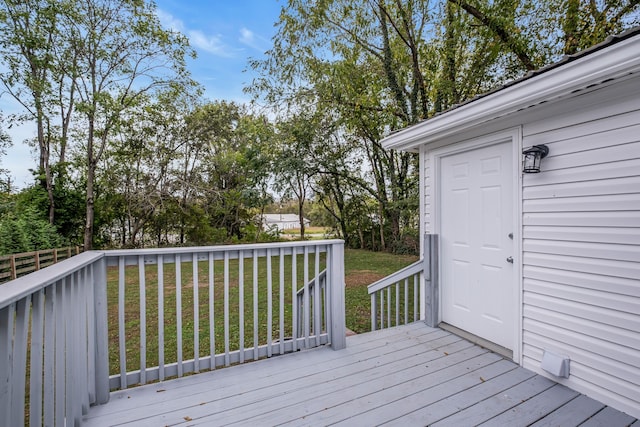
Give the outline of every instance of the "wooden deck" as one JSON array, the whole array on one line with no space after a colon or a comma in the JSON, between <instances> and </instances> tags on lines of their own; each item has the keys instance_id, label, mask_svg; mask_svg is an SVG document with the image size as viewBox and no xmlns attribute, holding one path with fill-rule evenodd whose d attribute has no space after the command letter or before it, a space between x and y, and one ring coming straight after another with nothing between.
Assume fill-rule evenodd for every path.
<instances>
[{"instance_id":1,"label":"wooden deck","mask_svg":"<svg viewBox=\"0 0 640 427\"><path fill-rule=\"evenodd\" d=\"M347 348L338 352L328 348L320 348L112 393L109 404L92 408L84 420L88 426L130 425L134 426L200 425L322 425L339 424L353 426L388 425L407 426L411 425L462 426L480 425L507 426L531 425L540 426L640 426L640 421L522 368L498 355L442 330L430 328L420 322L406 326L348 337Z\"/></svg>"}]
</instances>

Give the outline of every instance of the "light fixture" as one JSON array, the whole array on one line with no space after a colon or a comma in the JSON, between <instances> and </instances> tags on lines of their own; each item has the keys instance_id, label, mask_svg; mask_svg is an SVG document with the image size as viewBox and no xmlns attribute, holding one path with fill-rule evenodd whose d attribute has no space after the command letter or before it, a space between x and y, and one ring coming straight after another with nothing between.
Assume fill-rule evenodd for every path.
<instances>
[{"instance_id":1,"label":"light fixture","mask_svg":"<svg viewBox=\"0 0 640 427\"><path fill-rule=\"evenodd\" d=\"M548 147L545 145L534 145L534 146L527 148L523 150L523 173L540 173L540 167L541 159L547 156L549 151Z\"/></svg>"}]
</instances>

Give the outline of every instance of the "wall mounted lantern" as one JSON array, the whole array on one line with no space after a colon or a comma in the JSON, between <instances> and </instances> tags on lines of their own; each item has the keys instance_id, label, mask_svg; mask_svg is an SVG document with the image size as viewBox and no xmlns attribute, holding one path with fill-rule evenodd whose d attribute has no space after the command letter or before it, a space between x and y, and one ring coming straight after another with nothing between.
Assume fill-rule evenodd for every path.
<instances>
[{"instance_id":1,"label":"wall mounted lantern","mask_svg":"<svg viewBox=\"0 0 640 427\"><path fill-rule=\"evenodd\" d=\"M547 156L549 151L548 147L545 145L534 145L534 146L527 148L523 150L523 173L540 173L540 167L541 159Z\"/></svg>"}]
</instances>

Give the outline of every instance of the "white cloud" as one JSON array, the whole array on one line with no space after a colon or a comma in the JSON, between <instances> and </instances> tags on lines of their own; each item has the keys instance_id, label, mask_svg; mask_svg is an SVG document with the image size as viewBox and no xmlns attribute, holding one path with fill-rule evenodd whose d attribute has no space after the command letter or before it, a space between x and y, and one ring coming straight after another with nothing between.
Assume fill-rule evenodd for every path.
<instances>
[{"instance_id":1,"label":"white cloud","mask_svg":"<svg viewBox=\"0 0 640 427\"><path fill-rule=\"evenodd\" d=\"M217 35L205 35L201 30L190 30L186 32L192 45L196 48L218 56L226 57L230 57L234 56L232 50L221 41L221 36Z\"/></svg>"},{"instance_id":2,"label":"white cloud","mask_svg":"<svg viewBox=\"0 0 640 427\"><path fill-rule=\"evenodd\" d=\"M239 42L245 45L261 52L262 53L266 51L270 45L270 42L262 37L258 36L252 31L244 27L240 29L240 35Z\"/></svg>"},{"instance_id":3,"label":"white cloud","mask_svg":"<svg viewBox=\"0 0 640 427\"><path fill-rule=\"evenodd\" d=\"M221 35L209 35L198 29L190 29L185 26L183 21L160 9L157 9L157 14L162 25L172 30L181 32L187 36L192 46L198 50L204 51L211 54L222 57L233 57L235 53L233 49L224 43Z\"/></svg>"},{"instance_id":4,"label":"white cloud","mask_svg":"<svg viewBox=\"0 0 640 427\"><path fill-rule=\"evenodd\" d=\"M253 44L255 39L254 34L253 32L246 28L241 28L240 33L241 33L240 42L244 44L251 45Z\"/></svg>"},{"instance_id":5,"label":"white cloud","mask_svg":"<svg viewBox=\"0 0 640 427\"><path fill-rule=\"evenodd\" d=\"M160 9L157 9L156 12L162 26L170 29L174 31L184 32L184 24L181 20L176 18L172 15Z\"/></svg>"}]
</instances>

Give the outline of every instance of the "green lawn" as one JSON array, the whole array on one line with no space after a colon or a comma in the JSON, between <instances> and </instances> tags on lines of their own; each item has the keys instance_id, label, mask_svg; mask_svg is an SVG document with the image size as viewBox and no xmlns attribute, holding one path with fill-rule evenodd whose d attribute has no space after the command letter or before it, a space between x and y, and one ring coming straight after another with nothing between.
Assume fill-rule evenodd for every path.
<instances>
[{"instance_id":1,"label":"green lawn","mask_svg":"<svg viewBox=\"0 0 640 427\"><path fill-rule=\"evenodd\" d=\"M371 330L370 311L370 297L367 292L367 285L387 276L416 261L419 257L406 255L395 255L387 253L346 249L345 254L345 277L346 323L347 327L357 333L367 332Z\"/></svg>"},{"instance_id":2,"label":"green lawn","mask_svg":"<svg viewBox=\"0 0 640 427\"><path fill-rule=\"evenodd\" d=\"M346 321L348 328L359 333L370 330L370 300L366 290L367 285L415 261L416 257L347 249L345 253ZM164 304L162 308L164 315L164 339L165 363L175 362L177 356L178 322L176 300L180 295L182 311L182 346L183 360L194 358L194 336L195 322L194 309L193 263L184 261L181 265L182 284L180 294L176 290L176 272L174 264L165 264L164 269ZM238 260L229 260L229 350L239 349L240 318L238 309L241 277L244 284L244 302L245 348L253 345L253 270L251 260L245 260L243 275L239 273ZM136 370L140 365L140 301L139 272L137 266L129 266L125 272L125 333L127 345L127 371ZM156 366L158 362L158 297L157 266L145 267L146 351L146 366ZM278 256L272 258L272 340L277 340L280 335L279 320L280 273L285 274L284 299L284 337L292 336L291 315L292 286L291 281L292 272L291 257L285 257L284 267L281 273ZM208 355L210 346L208 262L198 262L198 331L200 356ZM118 268L109 268L108 275L110 362L110 374L119 373L118 322ZM217 354L224 352L224 294L223 261L216 261L214 268L214 346ZM258 271L258 301L259 343L265 344L269 330L267 316L268 302L266 268L266 260L260 259ZM297 288L303 287L302 255L297 258ZM315 258L311 253L309 278L315 275ZM320 270L324 269L324 256L320 256Z\"/></svg>"}]
</instances>

